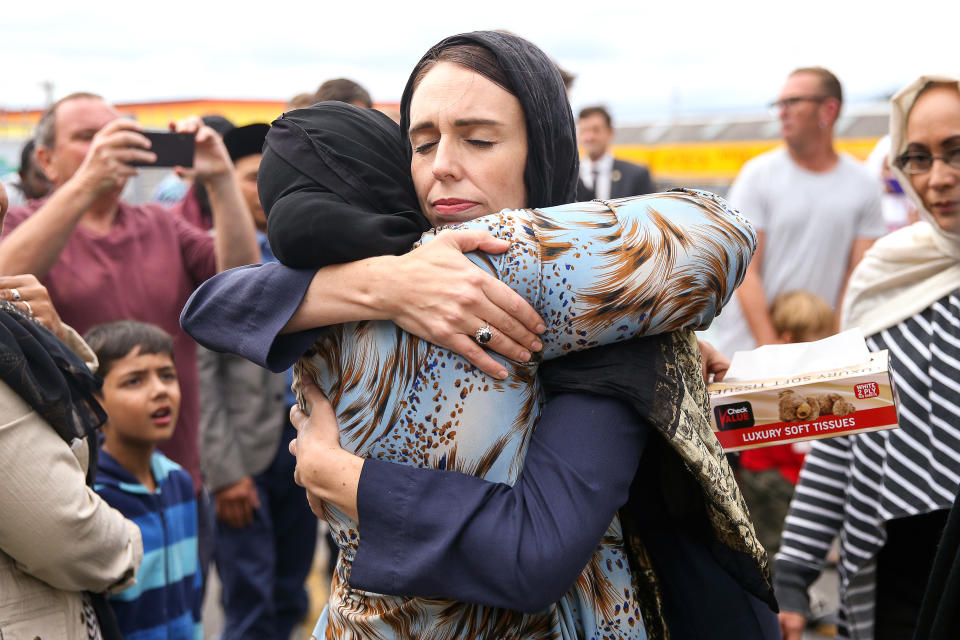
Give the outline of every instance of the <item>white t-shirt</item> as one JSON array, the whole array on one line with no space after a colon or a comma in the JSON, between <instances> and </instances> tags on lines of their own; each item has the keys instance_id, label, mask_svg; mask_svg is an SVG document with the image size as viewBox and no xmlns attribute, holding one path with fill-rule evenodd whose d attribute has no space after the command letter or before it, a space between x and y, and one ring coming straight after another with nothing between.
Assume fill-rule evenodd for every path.
<instances>
[{"instance_id":1,"label":"white t-shirt","mask_svg":"<svg viewBox=\"0 0 960 640\"><path fill-rule=\"evenodd\" d=\"M761 275L768 305L780 293L802 288L822 296L831 306L835 306L843 285L852 244L857 237L877 238L886 233L880 205L881 185L856 160L842 153L834 169L826 172L811 172L796 164L785 148L778 148L755 158L746 163L731 188L727 200L765 236L761 268ZM712 334L720 351L731 356L735 351L754 349L756 344L739 304L738 296L734 296L714 323Z\"/></svg>"}]
</instances>

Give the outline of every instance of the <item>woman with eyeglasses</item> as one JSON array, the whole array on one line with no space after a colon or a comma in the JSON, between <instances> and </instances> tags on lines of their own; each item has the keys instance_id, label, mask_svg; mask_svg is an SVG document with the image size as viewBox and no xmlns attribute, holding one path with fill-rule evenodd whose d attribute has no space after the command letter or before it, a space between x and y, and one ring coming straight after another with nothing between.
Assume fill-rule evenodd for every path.
<instances>
[{"instance_id":1,"label":"woman with eyeglasses","mask_svg":"<svg viewBox=\"0 0 960 640\"><path fill-rule=\"evenodd\" d=\"M894 95L891 119L891 169L917 207L923 220L878 240L853 272L843 310L844 328L861 327L871 350L889 350L891 374L899 396L899 429L816 441L806 460L786 522L782 547L776 559L775 588L781 607L781 626L785 640L801 638L808 604L806 589L819 574L833 537L840 535L840 638L914 639L922 600L948 514L960 487L960 304L960 88L957 77L923 76Z\"/></svg>"}]
</instances>

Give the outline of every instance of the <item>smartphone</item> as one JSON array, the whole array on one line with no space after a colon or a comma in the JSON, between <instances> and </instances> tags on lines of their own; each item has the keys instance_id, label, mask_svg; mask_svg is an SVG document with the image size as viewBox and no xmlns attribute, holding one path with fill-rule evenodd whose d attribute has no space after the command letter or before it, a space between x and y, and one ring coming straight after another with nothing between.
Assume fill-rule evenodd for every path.
<instances>
[{"instance_id":1,"label":"smartphone","mask_svg":"<svg viewBox=\"0 0 960 640\"><path fill-rule=\"evenodd\" d=\"M133 166L158 167L170 167L179 166L188 168L193 166L195 146L194 134L157 131L142 131L141 133L150 140L152 145L149 150L158 156L156 162L152 163L134 162Z\"/></svg>"}]
</instances>

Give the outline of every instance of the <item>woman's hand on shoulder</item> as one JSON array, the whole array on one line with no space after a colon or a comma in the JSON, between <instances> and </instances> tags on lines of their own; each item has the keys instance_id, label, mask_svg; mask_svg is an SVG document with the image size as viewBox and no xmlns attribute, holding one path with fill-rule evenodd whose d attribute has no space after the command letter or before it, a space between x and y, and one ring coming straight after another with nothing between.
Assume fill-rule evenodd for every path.
<instances>
[{"instance_id":1,"label":"woman's hand on shoulder","mask_svg":"<svg viewBox=\"0 0 960 640\"><path fill-rule=\"evenodd\" d=\"M509 241L498 239L481 230L448 230L440 232L435 239L394 260L380 288L382 305L392 320L406 331L439 346L460 354L472 364L487 374L501 379L507 377L506 369L489 355L474 339L477 330L489 324L493 338L484 346L518 363L530 360L530 353L543 347L537 335L546 329L539 315L523 298L507 285L479 268L462 254L473 250L496 254L505 252L509 247Z\"/></svg>"}]
</instances>

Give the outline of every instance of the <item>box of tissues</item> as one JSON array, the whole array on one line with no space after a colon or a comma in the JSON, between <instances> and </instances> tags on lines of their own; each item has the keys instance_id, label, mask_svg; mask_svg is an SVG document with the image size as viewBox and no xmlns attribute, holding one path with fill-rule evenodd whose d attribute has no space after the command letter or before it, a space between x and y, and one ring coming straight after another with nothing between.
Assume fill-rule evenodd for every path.
<instances>
[{"instance_id":1,"label":"box of tissues","mask_svg":"<svg viewBox=\"0 0 960 640\"><path fill-rule=\"evenodd\" d=\"M851 330L817 342L764 346L752 351L735 353L725 381L708 385L715 433L726 452L897 427L896 391L889 374L887 351L869 353L860 330Z\"/></svg>"}]
</instances>

